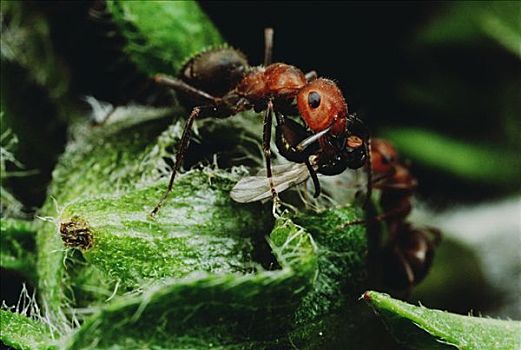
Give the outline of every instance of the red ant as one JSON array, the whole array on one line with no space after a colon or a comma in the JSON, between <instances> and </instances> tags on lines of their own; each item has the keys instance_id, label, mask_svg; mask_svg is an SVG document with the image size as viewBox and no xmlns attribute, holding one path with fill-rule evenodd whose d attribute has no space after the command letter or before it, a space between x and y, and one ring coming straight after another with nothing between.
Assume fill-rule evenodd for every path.
<instances>
[{"instance_id":1,"label":"red ant","mask_svg":"<svg viewBox=\"0 0 521 350\"><path fill-rule=\"evenodd\" d=\"M417 186L417 181L409 171L409 167L398 159L398 153L389 141L381 139L373 139L371 143L371 165L374 177L372 187L380 190L379 205L383 213L372 219L385 222L389 235L388 240L384 248L382 257L384 280L389 287L399 290L408 290L423 280L427 274L433 261L434 251L441 240L441 234L439 230L430 227L416 228L405 220L412 210L412 198Z\"/></svg>"},{"instance_id":2,"label":"red ant","mask_svg":"<svg viewBox=\"0 0 521 350\"><path fill-rule=\"evenodd\" d=\"M207 117L226 118L237 114L242 111L252 109L256 112L264 111L263 146L267 176L274 204L278 202L278 196L273 183L272 175L270 141L273 115L277 117L277 146L282 156L294 162L305 163L315 186L315 196L319 196L320 188L316 172L331 175L340 173L348 167L354 169L362 167L366 162L368 155L368 133L359 119L348 114L347 104L340 90L333 81L317 77L315 71L305 74L297 67L282 63L272 63L273 29L267 28L265 32L265 44L264 65L255 67L249 66L244 55L228 46L202 52L189 60L181 70L178 79L157 74L155 81L176 91L180 99L193 108L184 128L167 189L152 212L152 216L156 215L172 189L176 174L180 167L189 142L193 122L196 118ZM300 114L305 126L283 116ZM315 164L310 164L309 157L315 155Z\"/></svg>"}]
</instances>

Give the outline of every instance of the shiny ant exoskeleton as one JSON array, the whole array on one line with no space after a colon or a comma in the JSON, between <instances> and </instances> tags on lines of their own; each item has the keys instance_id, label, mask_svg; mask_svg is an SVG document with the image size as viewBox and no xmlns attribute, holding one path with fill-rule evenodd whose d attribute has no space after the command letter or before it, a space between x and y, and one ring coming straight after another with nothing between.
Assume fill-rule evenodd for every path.
<instances>
[{"instance_id":1,"label":"shiny ant exoskeleton","mask_svg":"<svg viewBox=\"0 0 521 350\"><path fill-rule=\"evenodd\" d=\"M371 165L373 173L372 188L380 190L379 205L383 213L369 220L383 221L387 225L388 238L381 255L384 283L393 289L401 291L410 289L424 279L432 264L435 249L441 241L441 232L435 228L429 227L417 228L406 220L412 209L412 199L417 186L417 180L412 175L407 165L399 160L397 152L390 142L382 139L371 139Z\"/></svg>"},{"instance_id":2,"label":"shiny ant exoskeleton","mask_svg":"<svg viewBox=\"0 0 521 350\"><path fill-rule=\"evenodd\" d=\"M316 172L328 175L339 174L347 168L357 169L364 165L368 156L368 133L359 119L348 114L347 105L341 91L333 81L317 77L315 72L305 74L297 67L282 63L272 63L273 30L269 27L265 32L265 50L264 65L255 67L249 66L245 57L236 50L226 47L209 50L198 54L185 64L177 78L160 75L154 77L157 83L170 87L178 93L181 101L193 108L184 128L167 189L151 214L156 215L172 189L176 174L179 169L188 145L193 122L197 118L207 117L226 118L249 109L259 112L264 111L263 146L267 176L272 197L277 202L277 193L273 184L270 145L273 114L277 122L276 143L281 155L293 162L305 163L314 183L316 197L321 192ZM285 117L289 115L300 115L305 126ZM314 165L309 159L314 154Z\"/></svg>"}]
</instances>

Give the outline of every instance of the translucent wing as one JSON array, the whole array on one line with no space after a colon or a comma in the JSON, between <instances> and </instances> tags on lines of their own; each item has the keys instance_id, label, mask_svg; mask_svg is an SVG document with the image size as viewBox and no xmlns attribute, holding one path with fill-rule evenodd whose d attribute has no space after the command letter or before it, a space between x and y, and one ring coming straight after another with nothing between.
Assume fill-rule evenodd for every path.
<instances>
[{"instance_id":1,"label":"translucent wing","mask_svg":"<svg viewBox=\"0 0 521 350\"><path fill-rule=\"evenodd\" d=\"M267 178L265 169L254 176L249 176L242 179L237 183L231 191L230 195L233 200L240 203L246 203L253 202L269 198L271 197L271 191L268 178ZM291 187L306 181L310 176L305 164L301 163L289 163L285 164L272 166L273 182L276 192L280 193Z\"/></svg>"}]
</instances>

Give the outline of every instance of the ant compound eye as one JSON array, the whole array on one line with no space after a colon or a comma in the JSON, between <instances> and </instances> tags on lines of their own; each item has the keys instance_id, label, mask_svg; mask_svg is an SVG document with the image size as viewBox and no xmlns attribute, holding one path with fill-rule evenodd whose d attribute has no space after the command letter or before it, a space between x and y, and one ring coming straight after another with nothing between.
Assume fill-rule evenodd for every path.
<instances>
[{"instance_id":1,"label":"ant compound eye","mask_svg":"<svg viewBox=\"0 0 521 350\"><path fill-rule=\"evenodd\" d=\"M311 91L308 96L308 105L313 109L315 109L319 107L321 102L321 98L320 94L314 91Z\"/></svg>"}]
</instances>

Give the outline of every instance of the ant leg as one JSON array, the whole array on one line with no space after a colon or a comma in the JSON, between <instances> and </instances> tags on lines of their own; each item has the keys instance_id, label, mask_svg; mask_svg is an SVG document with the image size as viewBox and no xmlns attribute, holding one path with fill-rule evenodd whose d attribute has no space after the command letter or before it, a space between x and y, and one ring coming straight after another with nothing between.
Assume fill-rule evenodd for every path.
<instances>
[{"instance_id":1,"label":"ant leg","mask_svg":"<svg viewBox=\"0 0 521 350\"><path fill-rule=\"evenodd\" d=\"M176 154L175 164L172 170L169 182L167 189L163 194L161 198L158 203L152 211L150 215L153 217L155 217L166 200L173 187L173 185L176 174L180 167L185 153L187 149L189 142L192 126L194 121L200 113L201 109L207 106L201 106L193 108L193 109L187 121L183 131L178 150Z\"/></svg>"},{"instance_id":2,"label":"ant leg","mask_svg":"<svg viewBox=\"0 0 521 350\"><path fill-rule=\"evenodd\" d=\"M273 104L272 99L268 100L265 116L264 118L263 135L263 149L265 158L265 162L267 174L267 179L268 179L271 192L274 203L274 214L278 205L278 196L274 185L272 176L271 157L271 151L270 147L271 137L272 119L273 115Z\"/></svg>"},{"instance_id":3,"label":"ant leg","mask_svg":"<svg viewBox=\"0 0 521 350\"><path fill-rule=\"evenodd\" d=\"M320 195L321 191L321 188L320 183L318 179L317 174L315 170L311 165L308 158L307 160L306 158L305 163L306 165L309 173L312 179L314 186L315 189L314 198L316 198Z\"/></svg>"},{"instance_id":4,"label":"ant leg","mask_svg":"<svg viewBox=\"0 0 521 350\"><path fill-rule=\"evenodd\" d=\"M264 62L264 66L269 66L272 62L273 40L274 31L273 28L265 28L264 35L265 41Z\"/></svg>"},{"instance_id":5,"label":"ant leg","mask_svg":"<svg viewBox=\"0 0 521 350\"><path fill-rule=\"evenodd\" d=\"M212 103L215 104L219 99L182 81L182 80L164 75L159 74L154 77L154 81L158 84L168 87L176 91L181 91L190 95L195 96L210 104Z\"/></svg>"},{"instance_id":6,"label":"ant leg","mask_svg":"<svg viewBox=\"0 0 521 350\"><path fill-rule=\"evenodd\" d=\"M401 216L405 213L407 213L410 211L410 207L407 205L403 205L393 209L386 212L367 219L349 221L337 227L341 229L351 225L366 224L369 222L376 222L385 220L389 218L397 216Z\"/></svg>"},{"instance_id":7,"label":"ant leg","mask_svg":"<svg viewBox=\"0 0 521 350\"><path fill-rule=\"evenodd\" d=\"M310 82L317 79L318 77L318 75L316 71L313 70L305 74L306 81L309 82Z\"/></svg>"}]
</instances>

